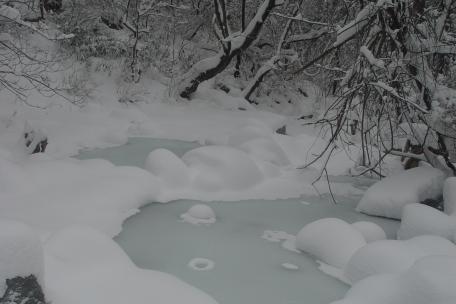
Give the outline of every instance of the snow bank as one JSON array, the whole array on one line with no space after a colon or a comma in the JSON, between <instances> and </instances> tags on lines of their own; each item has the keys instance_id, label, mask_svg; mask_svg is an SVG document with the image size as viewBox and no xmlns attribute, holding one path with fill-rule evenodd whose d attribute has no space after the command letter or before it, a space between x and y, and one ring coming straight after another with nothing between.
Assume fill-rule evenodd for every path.
<instances>
[{"instance_id":1,"label":"snow bank","mask_svg":"<svg viewBox=\"0 0 456 304\"><path fill-rule=\"evenodd\" d=\"M388 274L372 276L358 282L348 291L344 299L331 303L334 304L383 304L387 303L396 304L403 304L407 303L420 304L445 304L456 303L456 290L454 285L456 273L456 258L445 256L430 256L419 259L412 267L400 274Z\"/></svg>"},{"instance_id":2,"label":"snow bank","mask_svg":"<svg viewBox=\"0 0 456 304\"><path fill-rule=\"evenodd\" d=\"M404 207L402 219L400 227L398 231L398 239L407 239L421 235L437 235L453 241L453 237L456 232L456 216L450 216L434 208L421 204L411 204Z\"/></svg>"},{"instance_id":3,"label":"snow bank","mask_svg":"<svg viewBox=\"0 0 456 304\"><path fill-rule=\"evenodd\" d=\"M451 215L456 215L456 177L451 177L447 178L444 184L443 190L444 204L444 210L446 214Z\"/></svg>"},{"instance_id":4,"label":"snow bank","mask_svg":"<svg viewBox=\"0 0 456 304\"><path fill-rule=\"evenodd\" d=\"M40 286L44 288L44 267L43 250L39 235L34 232L31 228L19 222L8 220L0 220L0 294L3 295L6 289L6 279L11 279L18 276L26 277L24 276L34 275L37 279Z\"/></svg>"},{"instance_id":5,"label":"snow bank","mask_svg":"<svg viewBox=\"0 0 456 304\"><path fill-rule=\"evenodd\" d=\"M352 224L352 226L362 234L365 239L367 243L368 243L375 241L387 239L385 231L378 225L372 222L363 221L359 221Z\"/></svg>"},{"instance_id":6,"label":"snow bank","mask_svg":"<svg viewBox=\"0 0 456 304\"><path fill-rule=\"evenodd\" d=\"M102 303L119 304L131 303L142 304L154 303L159 304L213 304L217 303L211 297L170 275L156 271L140 269L136 267L118 245L107 236L91 228L71 227L59 232L46 242L45 246L47 295L52 302L62 304L98 304Z\"/></svg>"},{"instance_id":7,"label":"snow bank","mask_svg":"<svg viewBox=\"0 0 456 304\"><path fill-rule=\"evenodd\" d=\"M342 220L335 218L324 218L311 223L307 225L298 233L296 243L297 248L314 256L318 259L332 266L339 268L344 268L352 256L357 250L366 245L366 242L362 234L351 225Z\"/></svg>"},{"instance_id":8,"label":"snow bank","mask_svg":"<svg viewBox=\"0 0 456 304\"><path fill-rule=\"evenodd\" d=\"M216 218L215 213L212 208L204 204L196 204L191 207L187 212L181 215L181 219L184 221L189 223L198 225L199 224L211 224L216 222Z\"/></svg>"},{"instance_id":9,"label":"snow bank","mask_svg":"<svg viewBox=\"0 0 456 304\"><path fill-rule=\"evenodd\" d=\"M409 268L419 259L426 256L435 255L447 255L456 257L456 246L446 239L436 236L419 236L406 241L388 240L383 240L370 243L358 250L351 258L344 271L344 277L348 279L352 284L370 276L379 274L398 273Z\"/></svg>"},{"instance_id":10,"label":"snow bank","mask_svg":"<svg viewBox=\"0 0 456 304\"><path fill-rule=\"evenodd\" d=\"M236 149L224 146L206 146L189 151L181 158L190 168L194 186L204 191L233 190L244 190L254 186L261 182L263 178L261 171L253 160L246 153Z\"/></svg>"},{"instance_id":11,"label":"snow bank","mask_svg":"<svg viewBox=\"0 0 456 304\"><path fill-rule=\"evenodd\" d=\"M4 217L24 222L32 226L42 233L52 232L72 224L79 224L94 227L112 236L120 232L122 223L126 218L137 212L138 208L149 202L156 201L159 193L158 187L159 181L152 175L146 171L135 167L117 167L105 160L90 160L82 161L73 159L50 160L38 155L19 163L0 157L0 214Z\"/></svg>"},{"instance_id":12,"label":"snow bank","mask_svg":"<svg viewBox=\"0 0 456 304\"><path fill-rule=\"evenodd\" d=\"M188 185L190 181L189 173L188 172L188 168L184 162L177 156L172 152L168 150L164 149L156 149L149 154L146 160L145 165L145 169L156 176L162 179L168 186L175 187L183 187Z\"/></svg>"},{"instance_id":13,"label":"snow bank","mask_svg":"<svg viewBox=\"0 0 456 304\"><path fill-rule=\"evenodd\" d=\"M419 167L404 171L393 176L387 177L376 183L367 190L356 208L359 211L371 215L382 216L391 218L400 219L402 214L402 209L405 205L420 202L430 198L437 198L442 194L442 190L445 174L440 170L430 167Z\"/></svg>"}]
</instances>

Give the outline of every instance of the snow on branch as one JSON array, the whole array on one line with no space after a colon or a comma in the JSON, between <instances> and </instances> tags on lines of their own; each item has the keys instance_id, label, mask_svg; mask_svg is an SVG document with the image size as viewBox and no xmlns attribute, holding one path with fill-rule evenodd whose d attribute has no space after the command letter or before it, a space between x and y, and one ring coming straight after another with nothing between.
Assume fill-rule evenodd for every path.
<instances>
[{"instance_id":1,"label":"snow on branch","mask_svg":"<svg viewBox=\"0 0 456 304\"><path fill-rule=\"evenodd\" d=\"M368 46L363 46L360 48L360 52L367 60L372 66L375 66L381 69L385 69L385 63L383 60L375 58L375 57L371 51L366 47Z\"/></svg>"},{"instance_id":2,"label":"snow on branch","mask_svg":"<svg viewBox=\"0 0 456 304\"><path fill-rule=\"evenodd\" d=\"M51 32L47 32L40 29L35 25L29 22L23 21L20 13L17 9L10 7L6 5L0 5L0 16L19 25L25 26L26 27L39 34L49 40L59 40L70 39L74 37L74 34L65 34L58 31Z\"/></svg>"}]
</instances>

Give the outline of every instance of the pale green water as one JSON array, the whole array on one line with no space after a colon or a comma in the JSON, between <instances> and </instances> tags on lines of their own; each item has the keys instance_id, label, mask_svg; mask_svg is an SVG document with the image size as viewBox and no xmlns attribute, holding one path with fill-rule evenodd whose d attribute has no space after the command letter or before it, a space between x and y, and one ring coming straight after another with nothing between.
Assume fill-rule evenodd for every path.
<instances>
[{"instance_id":1,"label":"pale green water","mask_svg":"<svg viewBox=\"0 0 456 304\"><path fill-rule=\"evenodd\" d=\"M279 230L295 235L305 224L324 217L337 217L352 222L359 220L370 220L381 225L390 237L394 236L398 224L394 221L378 218L373 218L354 212L353 208L359 198L354 197L348 198L338 197L338 205L333 204L328 197L307 197L307 198L270 201L256 200L237 202L210 202L217 216L217 222L210 226L197 226L179 221L179 216L194 204L199 202L184 200L163 204L153 203L143 208L141 212L125 222L123 232L115 239L138 266L170 273L213 296L221 304L321 304L326 304L343 296L348 288L345 284L320 272L313 258L281 248L280 243L270 242L261 238L265 230ZM199 145L175 141L146 139L132 139L126 146L83 153L80 158L105 158L117 164L142 166L148 153L155 148L167 148L179 155ZM197 271L187 267L188 261L198 257L207 258L215 262L215 268L208 271ZM281 263L290 263L299 266L299 270L289 270L282 267ZM301 203L309 201L310 205Z\"/></svg>"}]
</instances>

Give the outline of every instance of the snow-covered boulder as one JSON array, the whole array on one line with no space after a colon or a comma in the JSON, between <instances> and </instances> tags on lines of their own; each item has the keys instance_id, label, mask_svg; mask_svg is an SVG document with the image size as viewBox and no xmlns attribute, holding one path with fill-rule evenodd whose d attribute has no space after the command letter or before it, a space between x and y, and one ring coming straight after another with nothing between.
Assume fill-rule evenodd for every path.
<instances>
[{"instance_id":1,"label":"snow-covered boulder","mask_svg":"<svg viewBox=\"0 0 456 304\"><path fill-rule=\"evenodd\" d=\"M368 243L375 241L387 239L385 231L378 225L372 222L363 221L359 221L352 224L353 227L361 233L364 237L367 243Z\"/></svg>"},{"instance_id":2,"label":"snow-covered boulder","mask_svg":"<svg viewBox=\"0 0 456 304\"><path fill-rule=\"evenodd\" d=\"M406 241L392 240L383 240L370 243L358 250L351 258L344 270L344 277L350 282L355 283L372 275L394 273L399 273L409 268L419 259L426 256L435 255L446 255L456 257L456 245L446 239L436 236L419 236Z\"/></svg>"},{"instance_id":3,"label":"snow-covered boulder","mask_svg":"<svg viewBox=\"0 0 456 304\"><path fill-rule=\"evenodd\" d=\"M450 177L448 178L447 178L444 184L443 190L444 204L444 212L449 215L456 215L456 177Z\"/></svg>"},{"instance_id":4,"label":"snow-covered boulder","mask_svg":"<svg viewBox=\"0 0 456 304\"><path fill-rule=\"evenodd\" d=\"M367 190L355 210L371 215L380 216L391 218L400 219L402 214L402 209L406 204L418 203L427 199L435 199L442 195L443 183L445 179L445 174L440 170L430 167L419 167L404 171L392 176L387 177L376 183Z\"/></svg>"},{"instance_id":5,"label":"snow-covered boulder","mask_svg":"<svg viewBox=\"0 0 456 304\"><path fill-rule=\"evenodd\" d=\"M416 236L423 235L436 235L452 240L455 232L456 234L456 216L450 216L440 211L428 206L421 204L411 204L404 207L402 219L400 227L398 231L398 239L409 239Z\"/></svg>"},{"instance_id":6,"label":"snow-covered boulder","mask_svg":"<svg viewBox=\"0 0 456 304\"><path fill-rule=\"evenodd\" d=\"M403 304L407 303L420 304L447 304L456 303L456 290L455 286L456 266L456 258L448 256L428 256L418 260L407 270L399 274L386 274L371 276L356 283L347 293L344 299L331 303L334 304Z\"/></svg>"},{"instance_id":7,"label":"snow-covered boulder","mask_svg":"<svg viewBox=\"0 0 456 304\"><path fill-rule=\"evenodd\" d=\"M183 187L188 185L190 181L189 173L188 172L188 168L184 162L177 156L172 152L168 150L164 149L156 149L149 154L146 160L145 165L145 169L163 180L167 185L172 186L179 187Z\"/></svg>"},{"instance_id":8,"label":"snow-covered boulder","mask_svg":"<svg viewBox=\"0 0 456 304\"><path fill-rule=\"evenodd\" d=\"M7 220L0 220L0 295L3 295L6 289L6 280L15 278L19 276L23 277L27 277L31 275L35 276L40 286L44 288L44 265L43 250L39 235L34 232L31 228L19 222Z\"/></svg>"},{"instance_id":9,"label":"snow-covered boulder","mask_svg":"<svg viewBox=\"0 0 456 304\"><path fill-rule=\"evenodd\" d=\"M244 190L252 187L263 181L263 176L259 168L256 164L245 152L226 146L205 146L189 151L181 158L190 168L194 185L204 191L237 190Z\"/></svg>"},{"instance_id":10,"label":"snow-covered boulder","mask_svg":"<svg viewBox=\"0 0 456 304\"><path fill-rule=\"evenodd\" d=\"M216 222L216 218L214 210L209 206L204 204L196 204L191 207L187 212L181 215L181 219L186 222L193 224L211 224Z\"/></svg>"},{"instance_id":11,"label":"snow-covered boulder","mask_svg":"<svg viewBox=\"0 0 456 304\"><path fill-rule=\"evenodd\" d=\"M340 219L334 218L324 218L306 225L297 235L296 244L297 248L314 256L318 259L332 266L339 268L344 268L352 256L357 250L366 245L366 241L361 233L351 225Z\"/></svg>"}]
</instances>

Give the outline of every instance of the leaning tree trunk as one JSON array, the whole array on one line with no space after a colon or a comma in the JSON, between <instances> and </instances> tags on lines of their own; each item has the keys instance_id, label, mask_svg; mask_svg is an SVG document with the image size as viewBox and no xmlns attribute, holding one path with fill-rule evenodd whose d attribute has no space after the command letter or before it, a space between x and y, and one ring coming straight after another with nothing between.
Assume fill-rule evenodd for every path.
<instances>
[{"instance_id":1,"label":"leaning tree trunk","mask_svg":"<svg viewBox=\"0 0 456 304\"><path fill-rule=\"evenodd\" d=\"M180 97L189 99L196 90L201 82L208 80L212 78L224 70L230 63L233 58L252 45L258 36L269 14L273 8L283 3L283 0L264 0L257 12L244 31L237 33L231 35L221 41L224 46L222 51L218 55L203 60L195 64L183 77L179 83L177 89Z\"/></svg>"}]
</instances>

